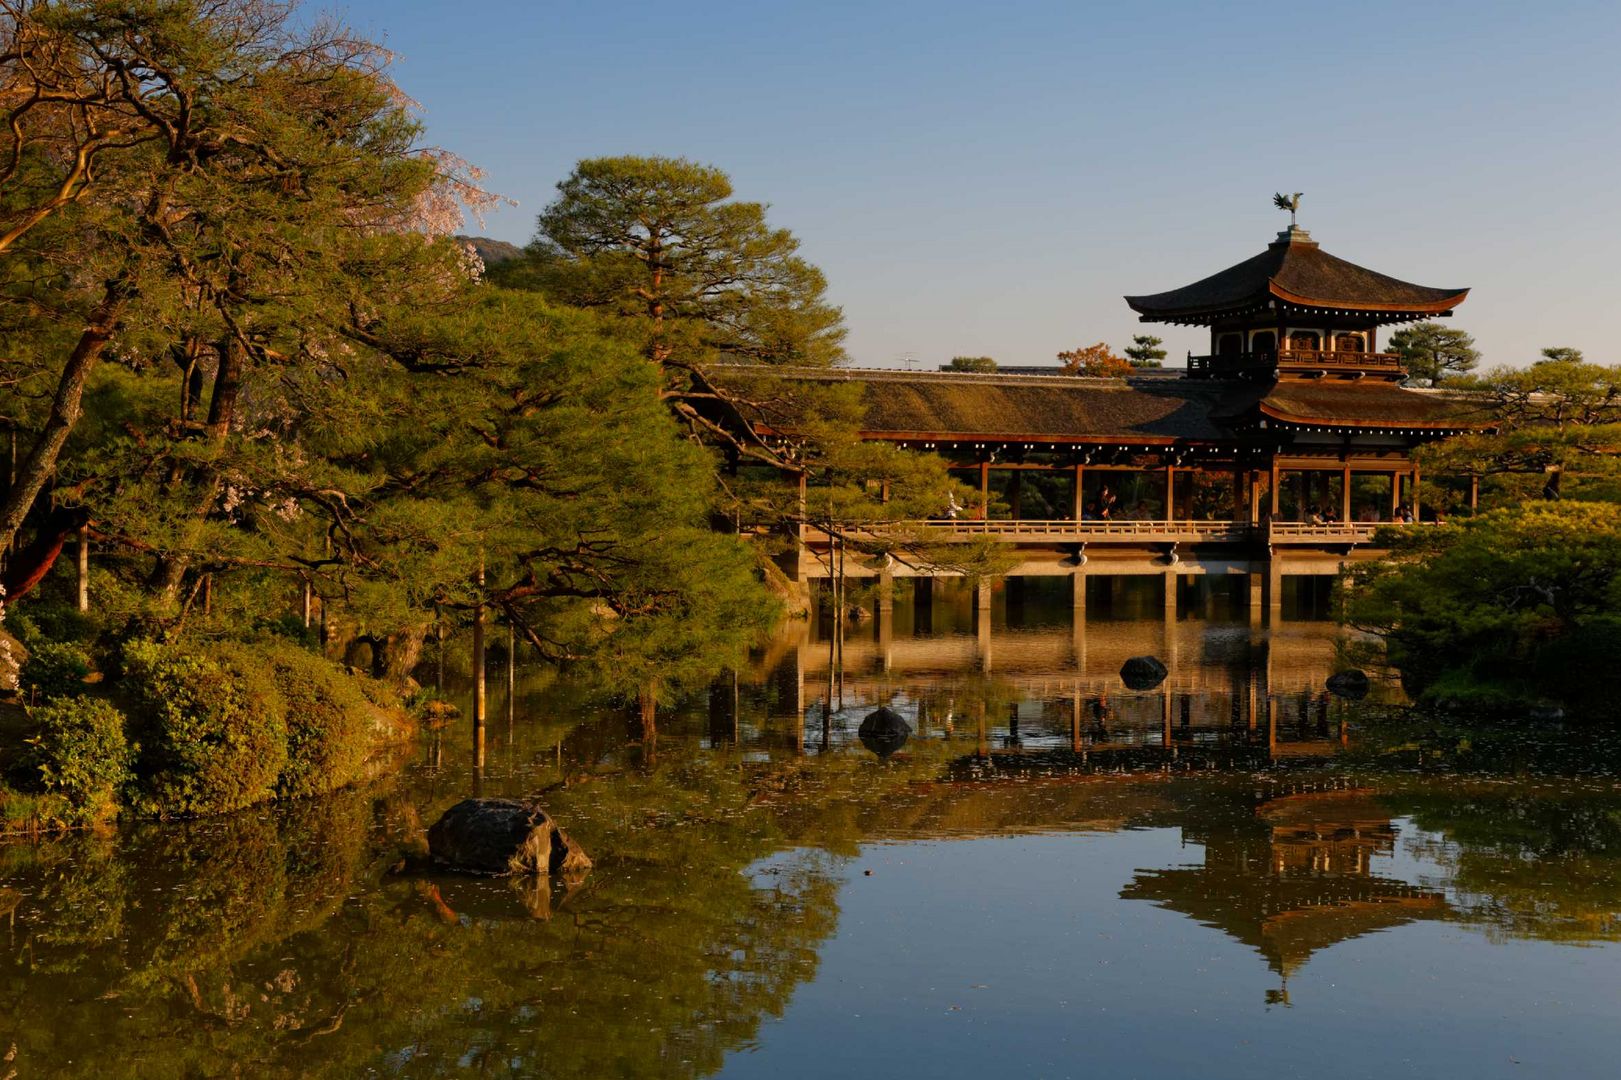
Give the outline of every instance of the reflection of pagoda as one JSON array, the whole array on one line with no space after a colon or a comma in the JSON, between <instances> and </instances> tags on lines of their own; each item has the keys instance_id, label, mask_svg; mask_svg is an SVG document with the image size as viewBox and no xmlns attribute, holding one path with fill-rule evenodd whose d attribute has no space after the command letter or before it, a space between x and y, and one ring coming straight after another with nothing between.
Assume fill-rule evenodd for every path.
<instances>
[{"instance_id":1,"label":"reflection of pagoda","mask_svg":"<svg viewBox=\"0 0 1621 1080\"><path fill-rule=\"evenodd\" d=\"M1146 900L1219 929L1260 952L1286 985L1279 997L1286 1002L1287 978L1319 950L1369 933L1446 913L1444 895L1374 873L1372 857L1392 853L1397 833L1386 811L1366 791L1338 790L1263 796L1257 804L1248 800L1232 814L1211 816L1203 806L1183 835L1205 846L1203 865L1140 871L1121 896Z\"/></svg>"}]
</instances>

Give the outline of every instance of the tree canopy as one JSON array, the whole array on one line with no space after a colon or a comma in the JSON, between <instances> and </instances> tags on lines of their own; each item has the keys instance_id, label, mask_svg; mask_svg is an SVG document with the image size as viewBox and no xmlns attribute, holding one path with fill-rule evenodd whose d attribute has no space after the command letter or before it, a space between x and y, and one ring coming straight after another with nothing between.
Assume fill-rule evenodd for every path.
<instances>
[{"instance_id":1,"label":"tree canopy","mask_svg":"<svg viewBox=\"0 0 1621 1080\"><path fill-rule=\"evenodd\" d=\"M1134 368L1161 368L1167 355L1166 349L1162 348L1163 339L1152 335L1141 334L1134 335L1131 345L1124 350L1125 356Z\"/></svg>"},{"instance_id":2,"label":"tree canopy","mask_svg":"<svg viewBox=\"0 0 1621 1080\"><path fill-rule=\"evenodd\" d=\"M1056 358L1061 362L1063 374L1102 378L1125 378L1136 370L1133 364L1117 354L1103 341L1091 345L1059 352Z\"/></svg>"},{"instance_id":3,"label":"tree canopy","mask_svg":"<svg viewBox=\"0 0 1621 1080\"><path fill-rule=\"evenodd\" d=\"M1472 336L1458 328L1431 321L1416 324L1393 332L1386 343L1389 350L1399 356L1408 373L1408 381L1419 385L1434 386L1472 371L1478 365L1480 357Z\"/></svg>"},{"instance_id":4,"label":"tree canopy","mask_svg":"<svg viewBox=\"0 0 1621 1080\"><path fill-rule=\"evenodd\" d=\"M720 169L679 158L624 156L583 160L558 186L558 197L539 215L539 230L524 259L501 264L494 276L499 281L536 286L563 303L607 312L625 321L643 353L658 363L688 366L717 359L824 366L843 360L842 313L825 300L826 282L821 272L798 254L799 241L787 230L768 224L764 203L735 200L731 181Z\"/></svg>"}]
</instances>

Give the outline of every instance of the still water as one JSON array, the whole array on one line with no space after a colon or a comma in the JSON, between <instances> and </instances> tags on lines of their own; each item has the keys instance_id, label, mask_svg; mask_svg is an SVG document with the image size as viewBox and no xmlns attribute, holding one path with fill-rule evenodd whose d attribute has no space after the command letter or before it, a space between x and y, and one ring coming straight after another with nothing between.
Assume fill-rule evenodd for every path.
<instances>
[{"instance_id":1,"label":"still water","mask_svg":"<svg viewBox=\"0 0 1621 1080\"><path fill-rule=\"evenodd\" d=\"M1621 1006L1621 750L1610 732L1546 730L1472 734L1402 718L1391 683L1355 705L1321 694L1324 679L1356 650L1325 623L1294 620L1267 634L1229 616L1219 598L1191 598L1177 619L1131 591L1089 600L1085 623L1035 586L1002 591L987 622L949 591L849 629L842 670L830 672L829 624L793 626L705 699L662 715L656 739L575 688L524 677L509 702L497 678L487 767L473 770L463 723L424 734L405 769L368 789L227 819L0 848L0 1076L1001 1077L1613 1077ZM438 812L471 793L539 796L597 861L584 880L543 884L398 872ZM880 760L856 735L861 719L886 703L915 729L899 752ZM1123 658L1147 652L1167 659L1171 677L1154 691L1128 692L1116 674Z\"/></svg>"}]
</instances>

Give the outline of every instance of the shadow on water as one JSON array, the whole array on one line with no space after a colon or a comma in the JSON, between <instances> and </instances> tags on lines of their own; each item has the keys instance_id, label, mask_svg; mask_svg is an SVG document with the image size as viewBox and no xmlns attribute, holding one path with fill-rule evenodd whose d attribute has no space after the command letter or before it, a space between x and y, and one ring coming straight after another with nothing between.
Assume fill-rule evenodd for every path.
<instances>
[{"instance_id":1,"label":"shadow on water","mask_svg":"<svg viewBox=\"0 0 1621 1080\"><path fill-rule=\"evenodd\" d=\"M752 669L722 676L706 697L661 719L657 757L642 753L640 726L569 685L521 682L510 712L495 689L485 769L473 770L464 721L425 733L409 770L370 789L207 822L135 826L116 834L0 848L0 1041L22 1076L332 1075L705 1076L746 1059L728 1056L794 1026L793 1000L816 984L862 853L897 845L1000 841L998 874L1037 881L1044 870L1007 842L1023 837L1113 838L1129 863L1090 916L1159 909L1250 952L1271 979L1265 1003L1288 1004L1312 958L1367 935L1436 922L1475 929L1479 949L1516 941L1597 944L1621 937L1621 808L1614 739L1576 730L1462 733L1403 718L1391 680L1357 704L1324 693L1344 643L1324 622L1252 630L1225 594L1186 594L1173 617L1145 585L1127 583L1087 597L1085 621L1071 616L1071 598L1040 582L1000 589L987 616L967 592L936 581L924 597L904 589L891 613L848 627L843 671L828 670L828 622L795 627L762 648ZM471 792L542 797L597 861L583 881L542 882L396 874L401 853L421 848L424 823ZM906 722L911 735L880 758L861 744L860 723L882 705ZM1170 676L1154 691L1127 692L1117 674L1128 656L1162 657ZM921 932L914 947L929 955L954 946Z\"/></svg>"}]
</instances>

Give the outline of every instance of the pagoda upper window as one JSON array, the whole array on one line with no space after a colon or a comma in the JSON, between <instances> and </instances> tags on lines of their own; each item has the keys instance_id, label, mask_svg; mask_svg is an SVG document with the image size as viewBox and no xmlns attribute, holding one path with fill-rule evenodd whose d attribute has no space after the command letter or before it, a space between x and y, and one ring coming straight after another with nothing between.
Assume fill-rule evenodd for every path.
<instances>
[{"instance_id":1,"label":"pagoda upper window","mask_svg":"<svg viewBox=\"0 0 1621 1080\"><path fill-rule=\"evenodd\" d=\"M1288 348L1292 350L1309 351L1318 351L1321 347L1321 337L1317 331L1303 330L1294 330L1289 333L1288 340Z\"/></svg>"},{"instance_id":2,"label":"pagoda upper window","mask_svg":"<svg viewBox=\"0 0 1621 1080\"><path fill-rule=\"evenodd\" d=\"M1365 352L1365 341L1363 335L1356 333L1342 333L1337 335L1334 340L1335 350L1339 352Z\"/></svg>"}]
</instances>

